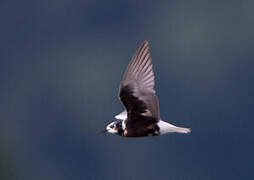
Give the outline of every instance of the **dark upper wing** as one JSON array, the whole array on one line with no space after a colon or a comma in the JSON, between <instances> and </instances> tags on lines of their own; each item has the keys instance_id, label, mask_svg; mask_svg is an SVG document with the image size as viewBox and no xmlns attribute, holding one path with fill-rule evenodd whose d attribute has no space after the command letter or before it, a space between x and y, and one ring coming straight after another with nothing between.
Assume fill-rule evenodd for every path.
<instances>
[{"instance_id":1,"label":"dark upper wing","mask_svg":"<svg viewBox=\"0 0 254 180\"><path fill-rule=\"evenodd\" d=\"M151 62L151 56L149 50L149 46L147 41L144 41L143 43L134 55L131 60L126 70L122 81L120 85L119 94L120 99L126 108L128 113L128 121L135 120L139 116L141 121L144 120L144 117L148 117L153 119L157 121L159 120L159 110L157 96L155 95L154 84L154 77L153 66ZM130 118L130 116L135 117L135 118Z\"/></svg>"}]
</instances>

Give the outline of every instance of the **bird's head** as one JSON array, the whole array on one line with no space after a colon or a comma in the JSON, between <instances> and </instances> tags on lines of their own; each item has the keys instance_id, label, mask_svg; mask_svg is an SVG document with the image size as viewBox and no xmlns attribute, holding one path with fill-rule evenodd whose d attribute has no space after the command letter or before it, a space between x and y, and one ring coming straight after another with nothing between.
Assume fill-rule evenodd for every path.
<instances>
[{"instance_id":1,"label":"bird's head","mask_svg":"<svg viewBox=\"0 0 254 180\"><path fill-rule=\"evenodd\" d=\"M117 134L121 134L123 129L122 128L122 121L114 121L112 122L108 125L107 126L105 130L101 132L104 133L108 133Z\"/></svg>"}]
</instances>

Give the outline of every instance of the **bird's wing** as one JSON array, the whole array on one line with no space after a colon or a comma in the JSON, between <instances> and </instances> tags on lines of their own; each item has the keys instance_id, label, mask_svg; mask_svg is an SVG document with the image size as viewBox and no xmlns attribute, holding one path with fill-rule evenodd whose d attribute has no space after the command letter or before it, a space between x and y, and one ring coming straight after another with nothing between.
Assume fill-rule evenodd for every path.
<instances>
[{"instance_id":1,"label":"bird's wing","mask_svg":"<svg viewBox=\"0 0 254 180\"><path fill-rule=\"evenodd\" d=\"M154 81L154 77L153 66L151 60L151 56L149 50L149 46L147 41L144 41L143 43L134 55L131 60L126 70L119 88L119 97L122 102L126 108L128 116L128 121L134 120L137 121L137 117L140 116L140 121L144 121L147 117L151 118L158 122L159 118L159 107L157 97L155 94L154 85L155 85ZM136 118L130 118L130 116L134 117Z\"/></svg>"},{"instance_id":2,"label":"bird's wing","mask_svg":"<svg viewBox=\"0 0 254 180\"><path fill-rule=\"evenodd\" d=\"M127 118L127 111L125 110L119 114L115 116L116 119L121 120L126 120Z\"/></svg>"}]
</instances>

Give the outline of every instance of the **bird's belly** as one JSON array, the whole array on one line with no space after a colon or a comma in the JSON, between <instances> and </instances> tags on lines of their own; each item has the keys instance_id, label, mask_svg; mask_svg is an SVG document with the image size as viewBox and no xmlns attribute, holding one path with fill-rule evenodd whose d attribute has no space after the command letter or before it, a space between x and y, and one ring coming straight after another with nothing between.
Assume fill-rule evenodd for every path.
<instances>
[{"instance_id":1,"label":"bird's belly","mask_svg":"<svg viewBox=\"0 0 254 180\"><path fill-rule=\"evenodd\" d=\"M144 128L145 127L138 129L140 128L126 128L125 138L126 137L137 137L152 136L156 136L160 134L159 131L159 129L157 125L155 123L155 125Z\"/></svg>"}]
</instances>

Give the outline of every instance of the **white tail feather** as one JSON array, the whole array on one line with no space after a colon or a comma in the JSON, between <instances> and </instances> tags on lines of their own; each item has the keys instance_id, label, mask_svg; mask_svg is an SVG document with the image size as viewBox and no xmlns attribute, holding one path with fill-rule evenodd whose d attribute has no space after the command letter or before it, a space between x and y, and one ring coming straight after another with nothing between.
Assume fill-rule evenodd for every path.
<instances>
[{"instance_id":1,"label":"white tail feather","mask_svg":"<svg viewBox=\"0 0 254 180\"><path fill-rule=\"evenodd\" d=\"M187 134L191 132L191 129L190 128L176 127L175 130L175 132L182 133L186 133Z\"/></svg>"},{"instance_id":2,"label":"white tail feather","mask_svg":"<svg viewBox=\"0 0 254 180\"><path fill-rule=\"evenodd\" d=\"M191 132L191 130L189 128L179 127L173 125L164 121L160 120L158 124L158 125L160 129L160 134L173 133L173 132L180 133L184 133L186 134Z\"/></svg>"}]
</instances>

